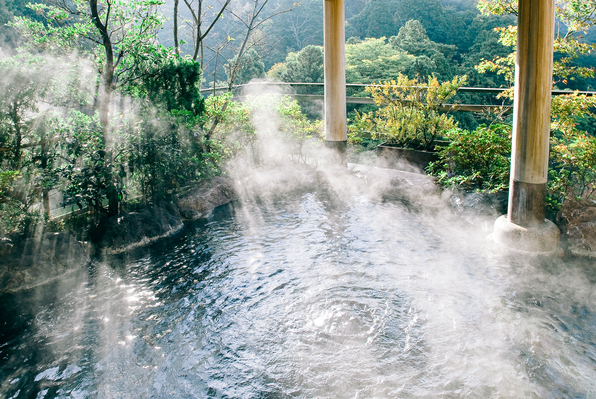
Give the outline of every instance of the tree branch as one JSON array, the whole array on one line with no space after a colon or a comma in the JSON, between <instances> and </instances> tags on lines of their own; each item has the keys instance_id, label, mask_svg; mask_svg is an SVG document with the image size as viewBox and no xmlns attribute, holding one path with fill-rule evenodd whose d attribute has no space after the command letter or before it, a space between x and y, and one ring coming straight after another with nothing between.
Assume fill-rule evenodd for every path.
<instances>
[{"instance_id":1,"label":"tree branch","mask_svg":"<svg viewBox=\"0 0 596 399\"><path fill-rule=\"evenodd\" d=\"M231 0L226 0L226 1L215 18L212 22L211 24L205 32L200 39L201 39L201 42L204 39L214 26L217 21L221 16L229 4Z\"/></svg>"}]
</instances>

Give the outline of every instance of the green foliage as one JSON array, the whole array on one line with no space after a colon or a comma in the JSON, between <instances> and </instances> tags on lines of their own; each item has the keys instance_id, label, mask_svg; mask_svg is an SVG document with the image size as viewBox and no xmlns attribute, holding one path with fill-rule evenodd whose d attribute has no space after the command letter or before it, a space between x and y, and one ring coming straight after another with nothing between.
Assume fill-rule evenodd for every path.
<instances>
[{"instance_id":1,"label":"green foliage","mask_svg":"<svg viewBox=\"0 0 596 399\"><path fill-rule=\"evenodd\" d=\"M448 42L448 27L447 16L440 0L403 0L398 3L396 13L396 17L403 21L415 20L422 21L425 28L430 36L431 40L442 43Z\"/></svg>"},{"instance_id":2,"label":"green foliage","mask_svg":"<svg viewBox=\"0 0 596 399\"><path fill-rule=\"evenodd\" d=\"M129 190L134 190L133 183L138 184L144 199L149 200L154 200L171 196L172 191L210 176L217 171L213 161L213 154L206 152L203 137L199 135L200 128L193 123L195 119L188 119L182 114L170 115L145 106L140 117L127 121L122 128L126 142L125 152L123 158L127 165L130 175Z\"/></svg>"},{"instance_id":3,"label":"green foliage","mask_svg":"<svg viewBox=\"0 0 596 399\"><path fill-rule=\"evenodd\" d=\"M4 50L18 48L22 43L22 38L18 32L10 26L10 22L13 21L14 17L19 17L26 16L30 18L37 19L37 14L25 6L31 1L29 0L0 0L0 49Z\"/></svg>"},{"instance_id":4,"label":"green foliage","mask_svg":"<svg viewBox=\"0 0 596 399\"><path fill-rule=\"evenodd\" d=\"M7 199L10 190L12 186L13 181L18 177L19 173L18 171L0 171L0 202L1 202Z\"/></svg>"},{"instance_id":5,"label":"green foliage","mask_svg":"<svg viewBox=\"0 0 596 399\"><path fill-rule=\"evenodd\" d=\"M228 77L228 81L233 81L234 84L244 84L255 78L265 78L265 67L260 56L254 48L250 48L243 54L239 64L236 56L225 65L225 70Z\"/></svg>"},{"instance_id":6,"label":"green foliage","mask_svg":"<svg viewBox=\"0 0 596 399\"><path fill-rule=\"evenodd\" d=\"M462 55L468 52L481 31L491 30L494 26L488 26L486 18L480 15L475 6L475 1L423 0L402 0L398 2L395 14L395 18L401 27L410 20L419 20L431 41L456 46L458 53ZM492 18L496 20L501 18Z\"/></svg>"},{"instance_id":7,"label":"green foliage","mask_svg":"<svg viewBox=\"0 0 596 399\"><path fill-rule=\"evenodd\" d=\"M51 111L39 112L39 104L53 85L53 77L46 72L47 64L43 59L23 53L17 56L3 59L0 64L0 166L8 172L18 174L19 178L11 188L5 211L11 210L13 218L19 210L28 215L32 206L43 197L47 199L47 193L58 183L53 166L53 161L56 155L53 138L47 136L46 131ZM44 210L48 212L46 200Z\"/></svg>"},{"instance_id":8,"label":"green foliage","mask_svg":"<svg viewBox=\"0 0 596 399\"><path fill-rule=\"evenodd\" d=\"M276 64L268 71L267 76L274 80L289 82L314 83L322 83L324 80L324 56L322 47L309 45L305 47L297 53L289 53L286 58L285 63L280 63ZM320 111L318 104L308 101L303 101L300 105L310 118L316 118ZM323 88L315 86L296 86L295 91L300 94L323 94Z\"/></svg>"},{"instance_id":9,"label":"green foliage","mask_svg":"<svg viewBox=\"0 0 596 399\"><path fill-rule=\"evenodd\" d=\"M8 234L27 235L31 235L33 232L35 227L40 220L40 216L39 212L28 210L21 201L11 199L4 202L0 202L0 235L5 236Z\"/></svg>"},{"instance_id":10,"label":"green foliage","mask_svg":"<svg viewBox=\"0 0 596 399\"><path fill-rule=\"evenodd\" d=\"M374 85L366 89L372 96L379 109L362 115L358 114L354 123L348 128L353 134L362 131L372 132L374 140L378 137L386 139L389 143L411 148L432 149L434 145L434 140L446 131L455 128L455 123L452 118L439 110L456 94L458 88L465 83L466 77L456 77L451 80L440 84L435 76L430 77L425 87L420 85L417 79L410 79L399 73L397 81L390 81L380 85Z\"/></svg>"},{"instance_id":11,"label":"green foliage","mask_svg":"<svg viewBox=\"0 0 596 399\"><path fill-rule=\"evenodd\" d=\"M24 203L15 197L14 186L20 176L18 171L10 170L0 170L0 235L4 236L10 233L22 234L27 233L34 227L39 219L39 213L29 211Z\"/></svg>"},{"instance_id":12,"label":"green foliage","mask_svg":"<svg viewBox=\"0 0 596 399\"><path fill-rule=\"evenodd\" d=\"M596 99L575 93L568 95L554 97L551 106L551 128L553 132L551 136L551 170L549 174L549 201L554 204L561 204L564 199L577 197L592 198L596 195L596 138L585 131L579 129L580 121L588 119L594 120L594 110L596 106Z\"/></svg>"},{"instance_id":13,"label":"green foliage","mask_svg":"<svg viewBox=\"0 0 596 399\"><path fill-rule=\"evenodd\" d=\"M581 120L583 126L590 126L589 120L594 117L593 111L596 106L596 99L571 91L569 95L553 96L551 106L551 154L547 200L550 208L558 210L565 198L581 197L589 198L594 196L596 184L596 139L587 132L577 128ZM564 29L558 29L554 44L554 84L567 85L575 79L591 78L595 76L596 70L593 66L580 66L575 63L578 58L596 49L596 44L583 41L582 37L596 21L596 2L592 0L573 0L571 1L556 1L555 16ZM476 68L481 72L491 71L503 76L511 83L514 79L515 49L517 42L517 26L511 25L504 28L498 28L500 44L511 48L509 52L483 61ZM518 0L480 0L477 7L485 14L517 14ZM509 90L503 96L513 99L513 91Z\"/></svg>"},{"instance_id":14,"label":"green foliage","mask_svg":"<svg viewBox=\"0 0 596 399\"><path fill-rule=\"evenodd\" d=\"M196 117L201 115L204 111L204 100L200 93L200 84L202 76L201 64L191 59L157 56L151 60L140 75L140 79L131 89L149 98L154 106L170 111L187 111Z\"/></svg>"},{"instance_id":15,"label":"green foliage","mask_svg":"<svg viewBox=\"0 0 596 399\"><path fill-rule=\"evenodd\" d=\"M576 137L586 133L577 129L580 118L593 118L596 107L596 98L574 92L569 93L571 94L560 96L553 96L551 103L551 129L555 134L553 137L561 136L565 140L572 140Z\"/></svg>"},{"instance_id":16,"label":"green foliage","mask_svg":"<svg viewBox=\"0 0 596 399\"><path fill-rule=\"evenodd\" d=\"M389 37L397 35L400 28L412 19L420 21L432 41L457 46L458 54L454 59L459 62L463 54L467 53L481 31L489 30L493 27L485 24L487 18L483 17L476 8L473 0L347 0L346 5L346 38L355 37L359 39ZM267 54L263 52L267 68L284 60L288 52L295 52L308 45L323 45L323 32L322 3L310 0L304 2L294 3L297 7L292 11L279 15L274 22L269 23L263 38L264 43L262 47L267 49ZM291 4L291 0L279 0L284 4ZM449 78L456 74L463 74L456 70Z\"/></svg>"},{"instance_id":17,"label":"green foliage","mask_svg":"<svg viewBox=\"0 0 596 399\"><path fill-rule=\"evenodd\" d=\"M369 38L361 41L351 38L346 45L346 79L348 83L371 83L393 79L399 74L425 79L433 74L442 80L452 79L457 71L457 65L453 59L456 52L455 46L449 46L431 41L419 21L410 20L399 31L398 36L392 36L387 43L386 37L377 38Z\"/></svg>"},{"instance_id":18,"label":"green foliage","mask_svg":"<svg viewBox=\"0 0 596 399\"><path fill-rule=\"evenodd\" d=\"M293 8L292 11L281 13L274 18L266 22L264 32L262 39L266 42L262 48L266 48L267 51L262 52L264 65L269 69L275 64L283 61L289 52L296 52L310 45L323 45L323 3L318 0L303 0L298 3L293 0L279 0L282 9L288 9Z\"/></svg>"},{"instance_id":19,"label":"green foliage","mask_svg":"<svg viewBox=\"0 0 596 399\"><path fill-rule=\"evenodd\" d=\"M490 71L486 69L479 70L475 67L486 60L507 56L510 52L509 48L500 43L498 34L495 30L490 31L486 30L481 32L470 49L470 52L463 57L462 68L466 73L470 80L469 84L473 87L510 87L510 82L504 76L504 74L500 74L495 71Z\"/></svg>"},{"instance_id":20,"label":"green foliage","mask_svg":"<svg viewBox=\"0 0 596 399\"><path fill-rule=\"evenodd\" d=\"M558 56L554 59L553 74L556 80L565 84L576 76L587 77L594 77L596 70L593 66L585 67L574 65L574 61L581 55L587 54L596 49L596 44L584 42L581 38L595 22L594 10L596 6L596 0L575 0L571 1L557 0L555 10L556 19L564 25L566 32L562 34L557 33L554 44L554 51ZM509 81L513 83L515 60L515 51L506 55L487 60L478 65L479 71L494 71L505 76ZM480 0L477 7L487 15L517 14L518 0ZM508 27L496 29L500 34L500 40L501 44L515 48L517 41L517 26L509 25Z\"/></svg>"},{"instance_id":21,"label":"green foliage","mask_svg":"<svg viewBox=\"0 0 596 399\"><path fill-rule=\"evenodd\" d=\"M583 134L574 137L568 141L556 140L554 145L551 148L551 168L549 171L549 199L552 204L561 204L565 198L596 198L596 138Z\"/></svg>"},{"instance_id":22,"label":"green foliage","mask_svg":"<svg viewBox=\"0 0 596 399\"><path fill-rule=\"evenodd\" d=\"M173 51L158 44L156 33L162 22L157 10L162 3L158 0L138 0L123 3L77 0L71 3L42 3L29 5L30 14L13 20L11 24L27 41L19 56L0 59L0 219L6 214L13 226L0 221L2 232L22 229L31 219L29 210L42 201L49 202L48 191L61 188L65 203L92 210L94 221L115 214L112 205L124 202L132 195L141 194L141 202L168 196L180 187L219 173L223 162L251 145L254 135L246 107L231 100L230 96L213 97L206 101L200 94L201 66L192 60L176 57ZM245 53L238 77L245 80L250 75L263 76L263 65L257 53L249 50ZM26 50L44 53L44 59L29 56Z\"/></svg>"},{"instance_id":23,"label":"green foliage","mask_svg":"<svg viewBox=\"0 0 596 399\"><path fill-rule=\"evenodd\" d=\"M113 170L119 167L118 159L106 159L107 150L98 116L91 117L77 111L72 111L69 115L57 128L63 153L62 158L65 162L60 166L60 174L66 181L63 193L65 204L76 204L81 210L84 206L88 206L96 212L103 215L108 215L108 210L104 203L111 185L116 183L113 179ZM122 185L117 185L117 189L120 200L124 194Z\"/></svg>"},{"instance_id":24,"label":"green foliage","mask_svg":"<svg viewBox=\"0 0 596 399\"><path fill-rule=\"evenodd\" d=\"M405 73L415 59L415 57L388 44L385 37L377 39L370 38L360 42L346 45L346 81L349 83L370 83L393 79L399 74Z\"/></svg>"},{"instance_id":25,"label":"green foliage","mask_svg":"<svg viewBox=\"0 0 596 399\"><path fill-rule=\"evenodd\" d=\"M250 119L250 109L246 104L230 100L232 99L232 93L227 93L220 96L212 96L207 98L205 102L206 109L205 114L206 119L213 121L218 120L219 122L210 140L211 143L214 147L214 151L217 155L216 163L233 158L238 155L244 150L253 146L256 139L255 132Z\"/></svg>"},{"instance_id":26,"label":"green foliage","mask_svg":"<svg viewBox=\"0 0 596 399\"><path fill-rule=\"evenodd\" d=\"M277 81L284 81L288 68L285 62L281 62L273 65L267 72L267 77L272 80Z\"/></svg>"},{"instance_id":27,"label":"green foliage","mask_svg":"<svg viewBox=\"0 0 596 399\"><path fill-rule=\"evenodd\" d=\"M124 202L129 195L141 195L144 202L170 196L174 190L205 178L218 172L218 161L220 156L217 152L207 151L203 136L194 116L187 112L164 112L144 104L138 114L134 113L114 119L111 124L112 137L110 157L106 157L106 149L98 116L91 117L73 110L60 126L60 138L63 163L60 167L60 175L64 181L64 204L74 203L81 208L87 206L101 217L108 216L107 199L112 189L118 196L118 202Z\"/></svg>"},{"instance_id":28,"label":"green foliage","mask_svg":"<svg viewBox=\"0 0 596 399\"><path fill-rule=\"evenodd\" d=\"M324 79L324 71L323 67L324 61L323 47L310 45L305 47L297 53L289 53L286 58L285 66L286 68L282 76L282 80L288 82L322 83Z\"/></svg>"},{"instance_id":29,"label":"green foliage","mask_svg":"<svg viewBox=\"0 0 596 399\"><path fill-rule=\"evenodd\" d=\"M85 49L84 44L80 42L80 39L91 35L93 27L92 22L83 18L76 17L63 8L58 6L41 3L30 3L25 6L42 18L34 19L28 16L16 16L11 24L26 40L25 45L30 48L35 48L54 55L62 55L66 54L74 48L81 50ZM80 2L76 2L77 9L83 9L84 5Z\"/></svg>"},{"instance_id":30,"label":"green foliage","mask_svg":"<svg viewBox=\"0 0 596 399\"><path fill-rule=\"evenodd\" d=\"M100 174L95 178L72 172L68 175L72 178L81 178L82 188L71 187L68 191L68 195L73 195L79 205L82 197L97 211L104 210L95 194L106 188L109 205L106 213L111 216L118 212L119 203L122 198L118 175L110 175L115 156L112 152L112 148L106 145L110 131L110 109L114 90L128 86L130 82L139 78L142 66L155 57L162 49L157 43L156 32L161 26L163 20L157 13L157 8L164 3L159 0L135 0L124 2L74 0L68 3L61 2L49 5L43 3L27 5L43 17L41 22L26 17L16 18L12 24L27 40L27 47L57 56L64 56L76 50L83 56L96 62L95 69L99 75L97 80L95 108L98 113L102 136L103 147L90 152L93 156L81 172Z\"/></svg>"},{"instance_id":31,"label":"green foliage","mask_svg":"<svg viewBox=\"0 0 596 399\"><path fill-rule=\"evenodd\" d=\"M440 160L430 165L428 171L437 178L439 183L447 187L459 187L469 190L492 193L508 189L510 168L511 136L511 127L503 124L496 124L490 126L482 125L473 131L469 131L456 128L446 132L445 137L449 142L448 146L438 148Z\"/></svg>"},{"instance_id":32,"label":"green foliage","mask_svg":"<svg viewBox=\"0 0 596 399\"><path fill-rule=\"evenodd\" d=\"M0 155L0 159L8 157L13 167L18 170L22 165L23 146L27 141L36 140L33 133L37 112L38 102L44 95L49 85L47 75L43 72L45 65L42 59L33 57L24 54L16 57L6 58L0 61L0 145L6 150L11 150L5 155Z\"/></svg>"},{"instance_id":33,"label":"green foliage","mask_svg":"<svg viewBox=\"0 0 596 399\"><path fill-rule=\"evenodd\" d=\"M417 57L416 61L411 65L408 71L408 76L415 76L426 77L433 73L443 80L452 78L457 72L453 58L457 52L456 46L437 43L431 40L426 33L426 31L420 22L416 20L409 20L404 26L400 28L398 35L390 38L389 41L391 45Z\"/></svg>"},{"instance_id":34,"label":"green foliage","mask_svg":"<svg viewBox=\"0 0 596 399\"><path fill-rule=\"evenodd\" d=\"M447 132L445 136L450 142L449 146L439 148L440 161L430 165L429 172L438 178L439 183L448 187L456 187L490 193L507 190L509 186L511 143L511 126L499 124L488 126L480 126L474 131L455 129ZM569 138L555 137L551 142L547 203L550 212L555 212L561 209L563 201L567 198L596 198L596 138L585 134L576 134Z\"/></svg>"},{"instance_id":35,"label":"green foliage","mask_svg":"<svg viewBox=\"0 0 596 399\"><path fill-rule=\"evenodd\" d=\"M281 117L281 122L278 128L280 132L284 135L293 148L293 155L299 162L306 162L304 150L304 145L310 140L322 140L324 136L324 120L319 120L311 121L302 113L302 109L297 101L292 99L288 96L283 96L278 105L278 112Z\"/></svg>"},{"instance_id":36,"label":"green foliage","mask_svg":"<svg viewBox=\"0 0 596 399\"><path fill-rule=\"evenodd\" d=\"M391 36L397 34L397 26L393 17L393 13L388 2L384 0L370 0L366 2L363 10L358 14L348 20L346 31L346 36L356 36L362 38L377 38L385 36Z\"/></svg>"},{"instance_id":37,"label":"green foliage","mask_svg":"<svg viewBox=\"0 0 596 399\"><path fill-rule=\"evenodd\" d=\"M93 15L92 2L81 0L75 0L71 4L61 3L52 4L38 3L30 3L26 6L36 13L40 20L29 17L15 17L11 25L24 36L27 41L26 46L56 55L70 54L74 48L83 53L92 52L101 66L106 60L106 55L101 47L107 45ZM157 7L164 3L158 0L134 0L126 3L122 2L101 4L101 0L97 4L99 20L110 27L108 34L115 39L109 42L114 47L110 50L118 57L118 68L122 71L128 70L145 56L150 54L155 45L154 32L161 27L162 19L156 12ZM97 47L97 43L103 44Z\"/></svg>"}]
</instances>

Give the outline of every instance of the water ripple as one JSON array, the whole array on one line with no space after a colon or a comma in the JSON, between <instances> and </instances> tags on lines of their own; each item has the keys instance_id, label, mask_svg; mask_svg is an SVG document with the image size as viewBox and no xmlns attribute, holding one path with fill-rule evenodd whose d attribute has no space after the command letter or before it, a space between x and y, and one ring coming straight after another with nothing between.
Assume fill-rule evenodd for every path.
<instances>
[{"instance_id":1,"label":"water ripple","mask_svg":"<svg viewBox=\"0 0 596 399\"><path fill-rule=\"evenodd\" d=\"M591 266L577 259L537 261L500 256L489 252L481 232L452 218L444 222L415 212L396 202L375 202L359 196L337 205L318 193L308 193L274 203L220 209L213 218L190 229L186 239L133 259L100 261L68 280L25 293L0 297L4 318L0 336L0 396L16 397L272 398L517 397L586 397L596 391L596 307L594 299L596 278Z\"/></svg>"}]
</instances>

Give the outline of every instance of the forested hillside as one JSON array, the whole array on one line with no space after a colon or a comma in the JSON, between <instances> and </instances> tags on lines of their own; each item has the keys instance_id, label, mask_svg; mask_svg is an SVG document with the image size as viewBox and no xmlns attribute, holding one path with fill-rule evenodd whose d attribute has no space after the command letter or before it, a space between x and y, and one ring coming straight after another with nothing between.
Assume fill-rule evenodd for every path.
<instances>
[{"instance_id":1,"label":"forested hillside","mask_svg":"<svg viewBox=\"0 0 596 399\"><path fill-rule=\"evenodd\" d=\"M476 6L477 0L347 0L346 5L346 36L348 43L348 81L354 83L367 83L383 80L400 72L410 75L428 76L433 73L443 79L448 79L457 74L468 76L468 86L503 87L509 86L504 77L490 72L478 73L475 68L483 59L489 60L509 54L510 49L499 42L499 35L495 28L516 24L513 15L482 15ZM297 56L306 46L323 46L323 2L319 0L249 0L245 1L219 0L168 0L156 8L163 21L158 33L159 43L170 48L178 41L180 53L201 63L203 71L203 86L223 85L230 80L231 69L225 67L242 51L242 69L235 83L242 83L256 77L262 77L274 67L269 75L287 81L312 81L294 73L285 74L285 67L294 68L303 58ZM19 43L19 35L14 29L5 25L13 16L25 15L40 20L40 15L24 6L29 0L0 0L0 21L3 25L0 31L4 49L13 48ZM592 90L596 85L593 79L577 77L571 81L559 82L558 87L585 90ZM577 66L590 66L596 62L595 55L581 55L576 61ZM582 40L596 42L596 30L590 30ZM557 31L564 34L566 28L564 24L559 24ZM374 65L362 65L363 60L371 61ZM407 24L413 20L420 22Z\"/></svg>"},{"instance_id":2,"label":"forested hillside","mask_svg":"<svg viewBox=\"0 0 596 399\"><path fill-rule=\"evenodd\" d=\"M366 1L348 0L346 4L346 36L351 47L348 51L349 64L353 67L347 79L352 82L367 83L394 76L397 71L422 75L434 73L445 78L451 77L455 74L469 74L471 85L504 86L506 81L493 74L478 75L474 70L474 65L483 58L490 59L507 53L508 49L498 43L498 35L493 28L510 24L515 20L510 16L482 16L472 0L451 1L429 0L370 0ZM269 1L257 5L265 5L257 23L274 14L254 31L249 42L255 51L249 61L255 65L262 62L266 72L279 63L294 63L293 59L305 46L323 46L323 2L318 0L306 0L299 3L285 0ZM237 53L247 28L238 18L252 3L248 2L244 8L232 2L228 5L230 12L223 15L205 40L205 80L213 82L213 71L217 68L217 80L226 81L224 63ZM185 53L191 54L193 40L189 35L192 17L188 7L179 5L179 13L181 21L179 37L188 42L181 47ZM160 38L165 45L173 43L173 22L170 17L160 34ZM368 73L355 63L362 63L363 59L370 60L376 64ZM167 15L173 15L173 5L169 2L163 7ZM260 68L256 67L253 75L243 78L259 77ZM379 69L387 71L384 76L377 73ZM406 26L411 19L420 22ZM213 3L212 10L218 10L218 3Z\"/></svg>"},{"instance_id":3,"label":"forested hillside","mask_svg":"<svg viewBox=\"0 0 596 399\"><path fill-rule=\"evenodd\" d=\"M348 75L348 81L355 83L366 83L386 78L375 73L380 69L389 71L386 75L399 71L411 75L426 76L433 73L447 80L456 74L469 76L468 85L483 87L504 87L509 85L503 76L490 72L478 73L475 68L483 59L489 60L509 54L510 49L499 42L499 34L494 28L515 24L515 17L511 15L481 15L474 0L348 0L346 4L346 39L353 48L347 53L357 54L348 63L366 59L376 64L365 77L356 65ZM306 46L323 46L323 2L318 0L291 1L287 0L259 0L254 2L230 2L218 21L205 39L202 49L205 85L229 80L225 65L243 46L255 49L244 62L252 73L243 73L242 81L265 76L260 72L274 69L269 75L278 78L284 73L280 64L295 64L295 58ZM187 43L181 45L182 52L194 56L196 43L198 3L188 2L193 11L182 1L178 7L178 39ZM169 0L162 8L167 19L159 35L161 42L168 46L174 43L174 0ZM203 32L222 7L221 1L205 1L201 9L208 10L203 25ZM595 85L594 80L577 78L572 81L560 82L558 87L591 90ZM593 65L594 56L583 55L576 60L577 65ZM261 10L259 15L253 19L249 40L244 44L252 10ZM591 30L583 40L591 41L596 34ZM417 20L419 24L406 26L411 20ZM565 25L559 24L558 31L565 30ZM381 42L368 39L384 39L384 47ZM288 81L290 74L281 79Z\"/></svg>"}]
</instances>

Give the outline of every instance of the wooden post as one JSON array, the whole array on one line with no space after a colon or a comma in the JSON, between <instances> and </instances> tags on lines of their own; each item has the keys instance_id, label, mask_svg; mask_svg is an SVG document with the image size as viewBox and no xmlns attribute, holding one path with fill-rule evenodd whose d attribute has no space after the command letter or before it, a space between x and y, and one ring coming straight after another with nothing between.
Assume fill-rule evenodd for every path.
<instances>
[{"instance_id":1,"label":"wooden post","mask_svg":"<svg viewBox=\"0 0 596 399\"><path fill-rule=\"evenodd\" d=\"M554 0L519 0L518 35L515 82L512 157L508 212L508 219L513 223L523 226L537 226L544 223L547 176L548 172L550 117L553 58L554 21Z\"/></svg>"},{"instance_id":2,"label":"wooden post","mask_svg":"<svg viewBox=\"0 0 596 399\"><path fill-rule=\"evenodd\" d=\"M325 109L325 143L327 147L338 149L342 159L341 163L345 163L345 152L347 144L346 100L345 61L345 9L344 0L324 0L324 83L325 93L324 97Z\"/></svg>"},{"instance_id":3,"label":"wooden post","mask_svg":"<svg viewBox=\"0 0 596 399\"><path fill-rule=\"evenodd\" d=\"M550 253L558 250L560 233L555 224L545 218L547 177L548 171L550 125L551 91L553 63L554 18L554 0L519 0L517 46L515 80L512 156L508 211L507 216L502 216L496 220L493 237L496 242L512 249L536 253Z\"/></svg>"}]
</instances>

